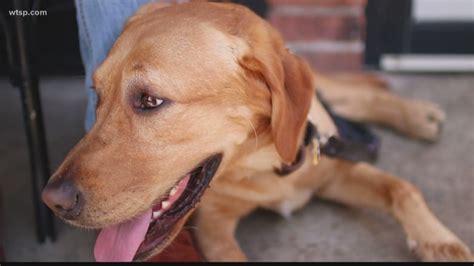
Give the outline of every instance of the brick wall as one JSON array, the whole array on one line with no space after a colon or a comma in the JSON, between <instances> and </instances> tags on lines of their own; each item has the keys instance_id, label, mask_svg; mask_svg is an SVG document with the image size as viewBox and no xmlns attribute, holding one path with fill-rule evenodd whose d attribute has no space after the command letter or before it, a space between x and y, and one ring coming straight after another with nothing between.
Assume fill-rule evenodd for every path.
<instances>
[{"instance_id":1,"label":"brick wall","mask_svg":"<svg viewBox=\"0 0 474 266\"><path fill-rule=\"evenodd\" d=\"M362 68L363 52L363 44L365 24L364 13L366 0L268 0L270 7L268 19L282 34L291 50L308 60L317 69L330 71L333 70L357 70Z\"/></svg>"}]
</instances>

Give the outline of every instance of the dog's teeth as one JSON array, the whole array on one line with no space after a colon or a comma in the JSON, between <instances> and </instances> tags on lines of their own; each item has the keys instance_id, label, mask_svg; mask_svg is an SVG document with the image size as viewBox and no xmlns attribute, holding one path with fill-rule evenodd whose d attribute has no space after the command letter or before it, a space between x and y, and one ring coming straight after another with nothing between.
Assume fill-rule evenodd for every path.
<instances>
[{"instance_id":1,"label":"dog's teeth","mask_svg":"<svg viewBox=\"0 0 474 266\"><path fill-rule=\"evenodd\" d=\"M175 195L178 189L176 186L174 187L173 187L169 194L171 196Z\"/></svg>"},{"instance_id":2,"label":"dog's teeth","mask_svg":"<svg viewBox=\"0 0 474 266\"><path fill-rule=\"evenodd\" d=\"M159 217L162 213L161 211L154 211L152 215L153 217L153 219L155 219Z\"/></svg>"},{"instance_id":3,"label":"dog's teeth","mask_svg":"<svg viewBox=\"0 0 474 266\"><path fill-rule=\"evenodd\" d=\"M170 203L169 201L163 201L161 204L162 209L167 209L165 208L169 207Z\"/></svg>"}]
</instances>

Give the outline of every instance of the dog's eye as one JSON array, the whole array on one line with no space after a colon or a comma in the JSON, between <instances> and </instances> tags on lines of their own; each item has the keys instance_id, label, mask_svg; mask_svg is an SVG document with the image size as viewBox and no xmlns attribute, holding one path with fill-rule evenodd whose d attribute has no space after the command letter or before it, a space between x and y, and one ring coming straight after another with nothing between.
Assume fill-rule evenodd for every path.
<instances>
[{"instance_id":1,"label":"dog's eye","mask_svg":"<svg viewBox=\"0 0 474 266\"><path fill-rule=\"evenodd\" d=\"M146 94L142 94L140 97L139 105L138 107L143 110L147 110L156 108L160 106L164 101L165 100Z\"/></svg>"}]
</instances>

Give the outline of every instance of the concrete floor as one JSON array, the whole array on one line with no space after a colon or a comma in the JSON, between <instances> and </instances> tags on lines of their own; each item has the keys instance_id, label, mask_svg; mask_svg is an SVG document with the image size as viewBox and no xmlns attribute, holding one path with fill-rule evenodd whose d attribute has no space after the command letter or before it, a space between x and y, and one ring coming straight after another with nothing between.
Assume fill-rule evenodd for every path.
<instances>
[{"instance_id":1,"label":"concrete floor","mask_svg":"<svg viewBox=\"0 0 474 266\"><path fill-rule=\"evenodd\" d=\"M396 92L409 97L431 100L441 105L448 115L441 141L435 144L428 144L406 139L390 131L377 129L382 138L382 148L377 166L387 171L410 180L421 189L435 214L473 249L474 245L474 159L474 75L407 76L393 75L388 77ZM409 261L414 259L407 250L402 231L395 221L388 215L368 210L358 210L327 202L315 200L288 220L270 212L260 211L246 218L238 228L237 237L250 260L261 261ZM5 225L3 238L8 261L92 261L92 249L94 241L94 232L75 229L57 220L58 239L56 243L37 244L35 238L28 159L22 122L18 92L9 86L7 80L0 80L0 119L2 126L0 132L0 181L5 207ZM68 78L49 78L42 81L41 88L52 169L57 165L83 133L82 121L86 100L81 77Z\"/></svg>"}]
</instances>

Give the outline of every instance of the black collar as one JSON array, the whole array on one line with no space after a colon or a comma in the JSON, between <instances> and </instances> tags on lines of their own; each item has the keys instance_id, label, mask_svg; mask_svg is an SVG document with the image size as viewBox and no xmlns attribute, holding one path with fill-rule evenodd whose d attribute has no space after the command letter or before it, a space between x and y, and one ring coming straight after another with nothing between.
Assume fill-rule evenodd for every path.
<instances>
[{"instance_id":1,"label":"black collar","mask_svg":"<svg viewBox=\"0 0 474 266\"><path fill-rule=\"evenodd\" d=\"M295 161L289 165L283 163L281 168L275 168L275 173L280 176L286 176L299 169L305 161L306 149L311 147L313 164L317 164L319 161L320 154L324 154L325 156L332 157L344 160L355 161L362 161L373 162L377 157L380 142L377 136L371 133L369 129L360 124L348 121L336 115L325 101L323 96L318 93L318 98L323 106L332 118L338 130L338 136L334 135L330 136L321 136L318 131L316 126L309 121L307 122L303 145L299 149Z\"/></svg>"},{"instance_id":2,"label":"black collar","mask_svg":"<svg viewBox=\"0 0 474 266\"><path fill-rule=\"evenodd\" d=\"M321 136L318 131L315 125L308 121L307 124L303 143L299 149L295 161L289 165L285 164L282 164L281 168L275 168L274 170L277 175L282 176L286 176L298 170L303 164L306 158L306 148L312 148L313 164L317 165L319 161L320 153L328 157L357 162L362 161L373 162L377 156L377 150L379 145L377 138L375 144L368 144L345 140L336 135L328 136Z\"/></svg>"},{"instance_id":3,"label":"black collar","mask_svg":"<svg viewBox=\"0 0 474 266\"><path fill-rule=\"evenodd\" d=\"M314 124L309 121L308 120L307 124L303 143L299 149L295 161L289 165L285 164L282 164L281 168L275 168L274 170L277 175L281 176L285 176L291 174L302 166L306 158L306 148L311 147L313 150L313 161L317 163L319 161L320 151L328 150L327 143L332 143L335 141L329 141L334 137L332 136L326 139L322 139Z\"/></svg>"}]
</instances>

